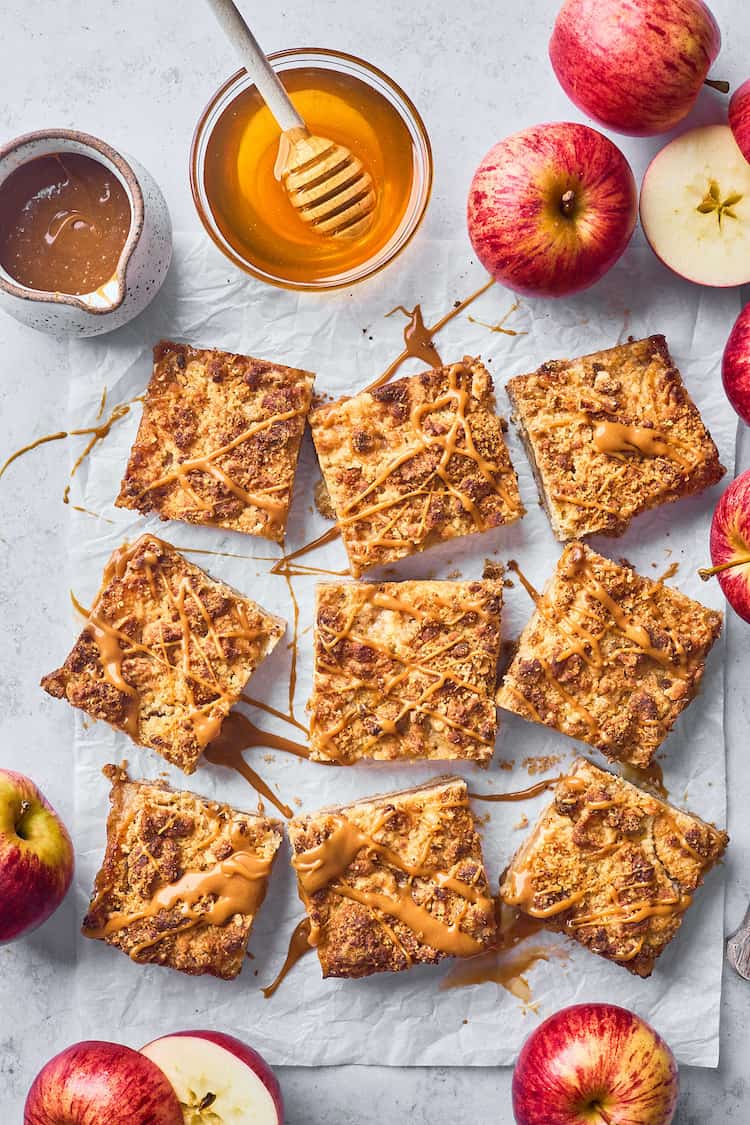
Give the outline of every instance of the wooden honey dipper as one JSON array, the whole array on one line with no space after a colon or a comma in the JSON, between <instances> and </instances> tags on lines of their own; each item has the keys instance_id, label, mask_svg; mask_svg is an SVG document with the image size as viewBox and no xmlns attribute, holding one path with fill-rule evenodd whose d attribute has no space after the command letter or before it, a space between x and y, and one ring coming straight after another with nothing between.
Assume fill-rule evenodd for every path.
<instances>
[{"instance_id":1,"label":"wooden honey dipper","mask_svg":"<svg viewBox=\"0 0 750 1125\"><path fill-rule=\"evenodd\" d=\"M282 130L274 174L283 183L291 203L301 218L315 230L324 235L348 239L363 236L372 224L377 199L373 179L362 163L348 148L333 141L310 133L233 0L208 0L220 25L231 42L269 110Z\"/></svg>"}]
</instances>

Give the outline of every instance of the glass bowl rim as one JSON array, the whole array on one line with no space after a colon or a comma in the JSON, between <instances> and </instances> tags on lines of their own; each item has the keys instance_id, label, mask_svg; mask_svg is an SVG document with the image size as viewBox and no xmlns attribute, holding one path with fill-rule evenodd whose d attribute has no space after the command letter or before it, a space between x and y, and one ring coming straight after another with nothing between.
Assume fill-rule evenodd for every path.
<instances>
[{"instance_id":1,"label":"glass bowl rim","mask_svg":"<svg viewBox=\"0 0 750 1125\"><path fill-rule=\"evenodd\" d=\"M233 88L245 80L248 88L254 84L244 68L240 68L227 78L211 97L201 112L192 137L189 158L189 179L193 202L202 225L221 253L247 274L280 288L301 291L318 292L343 288L374 276L388 266L410 243L423 221L431 195L434 173L432 146L423 118L413 102L398 83L377 66L353 54L332 48L298 47L282 49L271 53L266 57L274 64L286 61L303 61L309 57L313 66L315 58L336 59L352 64L360 79L367 82L369 77L378 78L396 98L395 109L417 135L423 150L422 171L417 170L415 181L419 187L416 211L402 231L396 243L379 262L377 255L342 274L310 282L301 282L270 274L239 254L223 236L209 208L204 207L201 192L204 188L202 172L199 168L199 150L204 139L209 140L214 128L207 134L209 119L219 104ZM377 254L383 254L384 247Z\"/></svg>"}]
</instances>

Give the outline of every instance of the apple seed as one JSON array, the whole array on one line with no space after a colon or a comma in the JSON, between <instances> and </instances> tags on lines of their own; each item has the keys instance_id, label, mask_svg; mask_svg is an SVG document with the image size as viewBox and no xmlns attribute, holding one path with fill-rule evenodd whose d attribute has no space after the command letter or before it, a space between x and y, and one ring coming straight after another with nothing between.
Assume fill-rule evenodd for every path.
<instances>
[{"instance_id":1,"label":"apple seed","mask_svg":"<svg viewBox=\"0 0 750 1125\"><path fill-rule=\"evenodd\" d=\"M736 219L736 213L730 209L743 198L741 193L733 192L722 201L718 181L712 179L709 183L708 191L696 209L700 214L707 214L716 213L719 226L720 228L723 216Z\"/></svg>"}]
</instances>

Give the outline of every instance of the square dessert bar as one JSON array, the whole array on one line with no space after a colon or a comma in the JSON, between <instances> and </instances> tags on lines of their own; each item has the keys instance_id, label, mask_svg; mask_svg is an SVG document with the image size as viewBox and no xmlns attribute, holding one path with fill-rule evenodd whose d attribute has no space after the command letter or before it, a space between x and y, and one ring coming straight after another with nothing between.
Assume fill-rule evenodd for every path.
<instances>
[{"instance_id":1,"label":"square dessert bar","mask_svg":"<svg viewBox=\"0 0 750 1125\"><path fill-rule=\"evenodd\" d=\"M273 861L283 837L279 822L242 812L191 793L172 790L163 782L130 781L125 770L110 765L103 770L112 783L105 855L82 931L85 936L100 939L128 954L136 962L161 964L194 975L208 974L230 980L240 973L254 919L264 899Z\"/></svg>"},{"instance_id":2,"label":"square dessert bar","mask_svg":"<svg viewBox=\"0 0 750 1125\"><path fill-rule=\"evenodd\" d=\"M466 957L482 952L495 940L495 905L488 889L480 843L469 805L466 783L459 777L442 777L416 788L370 798L294 819L288 824L299 891L310 920L310 943L316 947L324 976L357 978L384 971L397 972L419 963L436 963L448 956Z\"/></svg>"},{"instance_id":3,"label":"square dessert bar","mask_svg":"<svg viewBox=\"0 0 750 1125\"><path fill-rule=\"evenodd\" d=\"M656 959L679 929L683 917L707 871L721 859L729 840L725 832L654 797L580 757L556 787L554 799L510 864L501 881L501 900L542 921L546 928L566 934L594 952L643 977L651 975Z\"/></svg>"},{"instance_id":4,"label":"square dessert bar","mask_svg":"<svg viewBox=\"0 0 750 1125\"><path fill-rule=\"evenodd\" d=\"M255 358L163 341L154 350L154 369L146 393L142 418L115 506L156 513L162 518L218 526L283 542L301 441L312 392L314 374Z\"/></svg>"},{"instance_id":5,"label":"square dessert bar","mask_svg":"<svg viewBox=\"0 0 750 1125\"><path fill-rule=\"evenodd\" d=\"M308 707L311 717L311 758L346 765L361 759L467 759L487 765L493 753L497 726L495 695L500 642L502 579L478 581L407 581L391 583L318 584L316 592L314 687Z\"/></svg>"},{"instance_id":6,"label":"square dessert bar","mask_svg":"<svg viewBox=\"0 0 750 1125\"><path fill-rule=\"evenodd\" d=\"M514 416L536 477L540 496L557 538L564 541L595 534L621 535L633 517L647 510L698 492L716 483L726 471L718 459L718 452L670 356L664 336L656 335L572 360L556 360L543 364L536 372L512 378L506 385Z\"/></svg>"},{"instance_id":7,"label":"square dessert bar","mask_svg":"<svg viewBox=\"0 0 750 1125\"><path fill-rule=\"evenodd\" d=\"M503 436L505 422L494 412L493 385L489 373L478 360L467 358L462 362L423 372L318 408L310 414L312 434L323 474L354 575L423 550L439 542L513 522L524 514L516 479Z\"/></svg>"},{"instance_id":8,"label":"square dessert bar","mask_svg":"<svg viewBox=\"0 0 750 1125\"><path fill-rule=\"evenodd\" d=\"M707 608L660 581L645 579L628 566L600 556L581 543L567 545L550 582L536 602L536 610L520 638L517 650L496 698L500 706L593 745L610 757L643 769L648 766L676 720L698 692L708 654L722 627L722 613Z\"/></svg>"},{"instance_id":9,"label":"square dessert bar","mask_svg":"<svg viewBox=\"0 0 750 1125\"><path fill-rule=\"evenodd\" d=\"M152 748L188 774L194 772L203 748L219 734L222 722L239 698L248 678L285 632L285 623L187 561L175 548L149 534L115 551L106 565L102 583L81 633L63 666L42 679L42 687L49 693L126 732L136 743Z\"/></svg>"}]
</instances>

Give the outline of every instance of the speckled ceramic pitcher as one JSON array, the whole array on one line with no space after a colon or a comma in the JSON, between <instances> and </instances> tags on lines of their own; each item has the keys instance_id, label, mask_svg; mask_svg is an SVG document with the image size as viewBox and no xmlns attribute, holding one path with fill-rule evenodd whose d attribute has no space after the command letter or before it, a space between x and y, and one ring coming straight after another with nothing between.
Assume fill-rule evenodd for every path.
<instances>
[{"instance_id":1,"label":"speckled ceramic pitcher","mask_svg":"<svg viewBox=\"0 0 750 1125\"><path fill-rule=\"evenodd\" d=\"M0 266L0 307L16 319L36 329L60 335L91 336L108 332L123 325L141 312L159 291L169 267L172 250L171 223L165 200L153 177L133 159L126 159L103 141L82 132L60 129L35 132L18 137L0 150L0 184L21 165L36 157L57 153L76 153L96 159L119 179L128 197L131 211L130 228L113 278L91 294L75 295L33 289L18 283Z\"/></svg>"}]
</instances>

